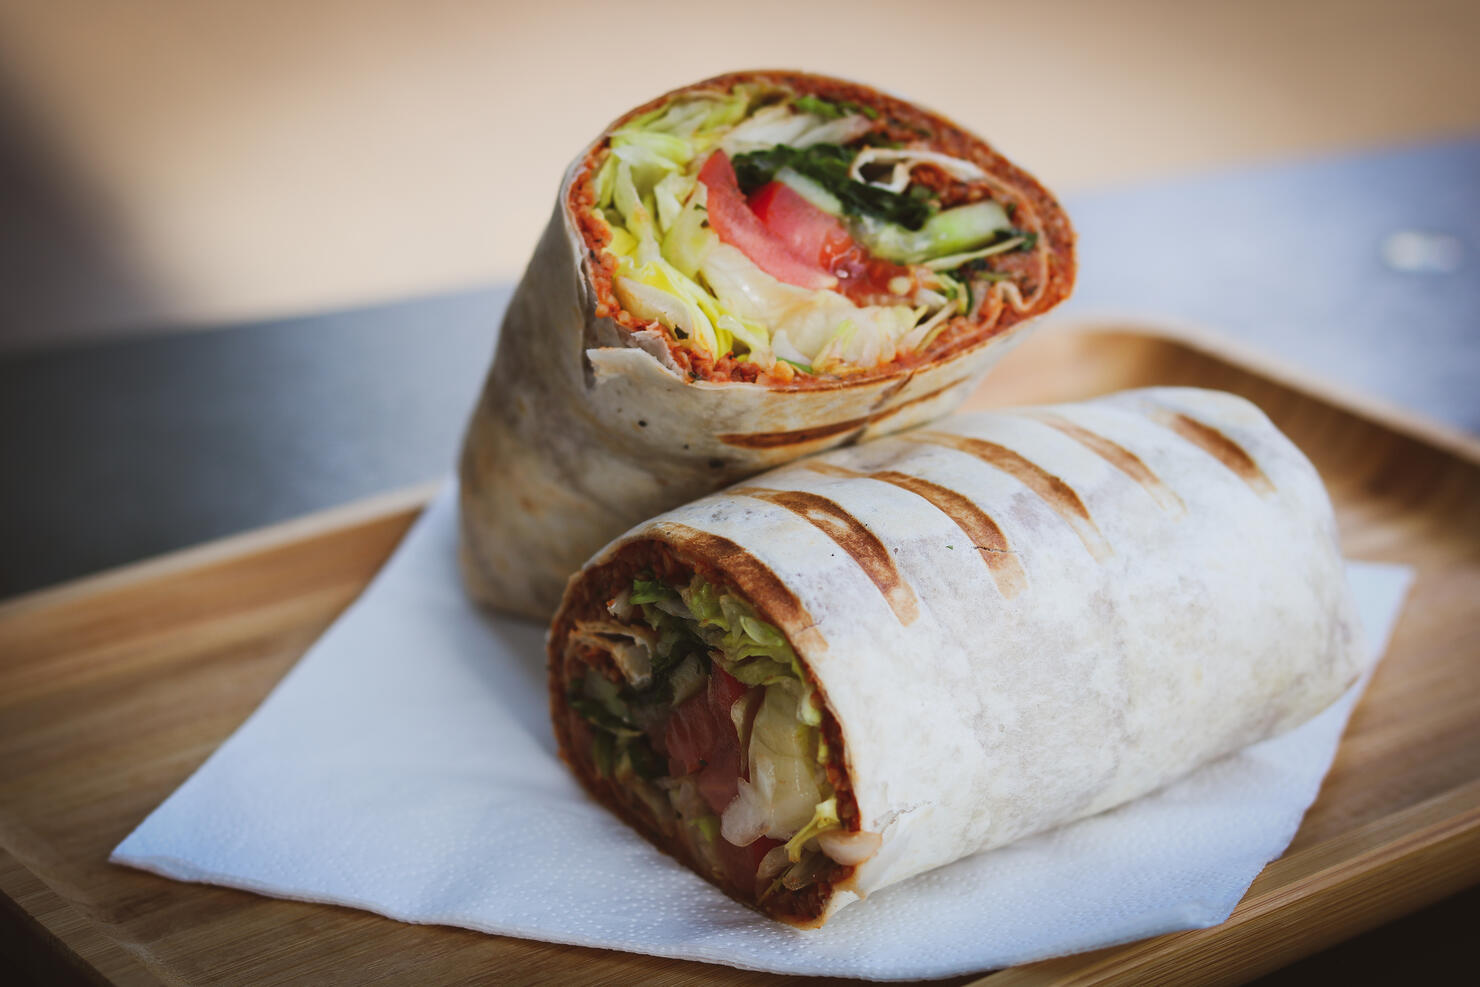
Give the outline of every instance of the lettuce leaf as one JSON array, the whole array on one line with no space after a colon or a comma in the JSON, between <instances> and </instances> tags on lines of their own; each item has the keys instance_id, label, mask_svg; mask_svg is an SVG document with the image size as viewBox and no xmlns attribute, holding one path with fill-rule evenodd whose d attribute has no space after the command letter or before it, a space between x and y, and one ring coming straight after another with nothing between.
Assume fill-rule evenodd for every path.
<instances>
[{"instance_id":1,"label":"lettuce leaf","mask_svg":"<svg viewBox=\"0 0 1480 987\"><path fill-rule=\"evenodd\" d=\"M833 796L817 804L813 815L809 822L799 830L785 844L788 859L795 863L801 859L804 844L823 831L840 827L841 824L837 812L837 799Z\"/></svg>"},{"instance_id":2,"label":"lettuce leaf","mask_svg":"<svg viewBox=\"0 0 1480 987\"><path fill-rule=\"evenodd\" d=\"M665 584L655 579L646 580L639 578L634 580L632 591L629 602L635 605L647 603L653 603L667 599L678 598L679 594Z\"/></svg>"}]
</instances>

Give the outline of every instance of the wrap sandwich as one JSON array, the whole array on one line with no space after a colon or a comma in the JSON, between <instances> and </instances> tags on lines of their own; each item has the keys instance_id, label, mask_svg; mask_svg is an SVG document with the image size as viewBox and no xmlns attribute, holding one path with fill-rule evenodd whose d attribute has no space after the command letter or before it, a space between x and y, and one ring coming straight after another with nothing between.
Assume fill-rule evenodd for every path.
<instances>
[{"instance_id":1,"label":"wrap sandwich","mask_svg":"<svg viewBox=\"0 0 1480 987\"><path fill-rule=\"evenodd\" d=\"M600 546L639 520L801 455L918 424L950 411L1032 320L1068 295L1074 276L1073 233L1060 206L1034 179L947 119L864 86L798 72L751 72L718 77L668 94L619 118L573 162L560 188L554 213L506 314L495 360L464 440L461 468L462 562L466 585L480 603L547 620L569 575Z\"/></svg>"},{"instance_id":2,"label":"wrap sandwich","mask_svg":"<svg viewBox=\"0 0 1480 987\"><path fill-rule=\"evenodd\" d=\"M918 873L1138 798L1213 759L1301 723L1334 701L1358 676L1360 649L1328 499L1313 466L1252 404L1228 394L1190 389L1148 389L1076 404L970 415L793 463L648 521L608 545L570 582L549 635L551 710L562 755L594 796L656 844L741 901L796 926L818 926L848 902Z\"/></svg>"}]
</instances>

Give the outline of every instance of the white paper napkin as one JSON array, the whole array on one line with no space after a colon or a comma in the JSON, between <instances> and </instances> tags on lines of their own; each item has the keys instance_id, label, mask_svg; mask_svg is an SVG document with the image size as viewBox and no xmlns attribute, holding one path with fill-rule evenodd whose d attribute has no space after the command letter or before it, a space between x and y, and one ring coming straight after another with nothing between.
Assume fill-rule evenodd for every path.
<instances>
[{"instance_id":1,"label":"white paper napkin","mask_svg":"<svg viewBox=\"0 0 1480 987\"><path fill-rule=\"evenodd\" d=\"M449 484L418 521L383 571L236 733L113 852L112 860L182 880L210 882L282 897L359 907L409 922L448 924L513 936L699 960L769 971L892 979L939 977L1013 964L1223 921L1263 866L1286 848L1320 785L1366 677L1333 707L1297 730L1246 749L1131 805L923 875L847 908L822 931L794 931L738 905L637 836L587 797L558 758L548 720L542 625L488 617L466 602L456 573L456 486ZM1384 649L1413 573L1405 567L1351 563L1347 570L1376 656Z\"/></svg>"}]
</instances>

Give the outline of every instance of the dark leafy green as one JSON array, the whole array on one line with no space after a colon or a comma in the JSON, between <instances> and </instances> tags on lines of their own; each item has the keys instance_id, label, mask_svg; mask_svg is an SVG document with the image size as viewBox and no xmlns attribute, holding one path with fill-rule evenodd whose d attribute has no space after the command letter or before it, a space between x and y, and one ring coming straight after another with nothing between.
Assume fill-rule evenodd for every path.
<instances>
[{"instance_id":1,"label":"dark leafy green","mask_svg":"<svg viewBox=\"0 0 1480 987\"><path fill-rule=\"evenodd\" d=\"M627 749L634 772L639 776L649 780L664 776L668 773L666 762L655 753L645 738L640 738L633 741L628 745Z\"/></svg>"},{"instance_id":2,"label":"dark leafy green","mask_svg":"<svg viewBox=\"0 0 1480 987\"><path fill-rule=\"evenodd\" d=\"M568 697L569 707L593 725L616 736L636 736L641 732L635 725L612 713L596 701L582 696Z\"/></svg>"},{"instance_id":3,"label":"dark leafy green","mask_svg":"<svg viewBox=\"0 0 1480 987\"><path fill-rule=\"evenodd\" d=\"M788 167L816 182L840 200L845 211L855 215L867 215L911 229L919 229L938 207L932 192L925 186L913 185L901 194L852 180L848 173L855 151L839 144L817 144L803 148L781 145L736 156L732 161L740 188L747 193L773 180L776 172Z\"/></svg>"}]
</instances>

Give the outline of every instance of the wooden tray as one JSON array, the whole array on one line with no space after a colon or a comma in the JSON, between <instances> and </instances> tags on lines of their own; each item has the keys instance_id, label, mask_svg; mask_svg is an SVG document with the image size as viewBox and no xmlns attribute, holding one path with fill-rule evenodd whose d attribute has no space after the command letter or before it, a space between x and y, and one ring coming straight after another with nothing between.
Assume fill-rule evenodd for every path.
<instances>
[{"instance_id":1,"label":"wooden tray","mask_svg":"<svg viewBox=\"0 0 1480 987\"><path fill-rule=\"evenodd\" d=\"M419 488L113 572L0 605L0 893L0 927L44 969L121 983L442 982L494 981L762 983L777 978L728 968L402 924L351 909L274 900L224 888L178 883L106 863L107 853L226 738L375 572L430 494ZM1419 576L1386 658L1354 716L1324 789L1285 856L1265 869L1231 919L1222 926L949 982L989 984L1233 981L1255 976L1480 881L1480 620L1480 473L1464 437L1407 434L1359 409L1342 408L1178 339L1103 328L1042 334L1010 357L990 379L992 404L1071 398L1147 384L1189 384L1234 390L1258 402L1314 460L1332 489L1350 557L1415 564Z\"/></svg>"}]
</instances>

